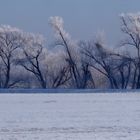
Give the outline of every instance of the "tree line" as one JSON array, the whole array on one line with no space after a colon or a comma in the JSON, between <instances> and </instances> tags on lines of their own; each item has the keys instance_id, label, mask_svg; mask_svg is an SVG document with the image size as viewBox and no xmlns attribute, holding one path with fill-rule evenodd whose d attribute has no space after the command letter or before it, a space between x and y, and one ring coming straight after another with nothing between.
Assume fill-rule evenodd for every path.
<instances>
[{"instance_id":1,"label":"tree line","mask_svg":"<svg viewBox=\"0 0 140 140\"><path fill-rule=\"evenodd\" d=\"M140 89L140 13L129 13L127 14L121 14L120 18L121 22L121 30L124 35L124 39L120 41L118 47L112 48L105 44L101 36L96 37L92 40L88 41L81 41L73 40L69 34L69 33L65 31L63 19L60 17L50 17L49 22L50 26L53 28L55 36L55 41L51 45L51 47L47 47L46 39L42 35L25 32L17 28L5 25L0 25L0 88L75 88L79 89L92 88L100 88L123 89Z\"/></svg>"}]
</instances>

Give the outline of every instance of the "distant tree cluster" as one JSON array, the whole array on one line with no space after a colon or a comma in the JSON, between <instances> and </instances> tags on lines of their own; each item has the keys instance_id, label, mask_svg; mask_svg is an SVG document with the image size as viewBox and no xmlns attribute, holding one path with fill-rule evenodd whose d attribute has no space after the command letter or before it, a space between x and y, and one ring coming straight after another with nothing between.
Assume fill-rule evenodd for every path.
<instances>
[{"instance_id":1,"label":"distant tree cluster","mask_svg":"<svg viewBox=\"0 0 140 140\"><path fill-rule=\"evenodd\" d=\"M119 42L119 46L112 48L105 44L101 35L99 35L90 41L79 41L73 40L69 34L65 31L63 19L60 17L50 17L49 22L54 31L55 37L55 41L51 45L51 47L47 47L46 39L41 35L30 33L25 32L17 28L14 28L10 26L2 25L0 27L0 88L75 88L79 89L92 88L100 88L123 89L140 89L140 13L136 13L134 14L130 13L128 14L121 14L120 18L121 20L121 30L125 37L126 38Z\"/></svg>"}]
</instances>

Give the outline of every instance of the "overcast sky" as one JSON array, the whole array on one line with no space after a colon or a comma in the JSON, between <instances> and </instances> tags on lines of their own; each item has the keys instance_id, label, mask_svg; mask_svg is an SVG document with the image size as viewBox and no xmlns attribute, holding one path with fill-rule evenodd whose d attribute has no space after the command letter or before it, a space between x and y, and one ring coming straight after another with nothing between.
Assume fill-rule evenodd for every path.
<instances>
[{"instance_id":1,"label":"overcast sky","mask_svg":"<svg viewBox=\"0 0 140 140\"><path fill-rule=\"evenodd\" d=\"M107 39L110 44L116 44L117 42L120 38L120 24L119 15L123 12L136 12L140 11L140 0L0 0L0 24L6 24L20 28L26 31L43 34L45 37L50 39L50 36L51 30L48 24L48 20L50 16L62 16L65 22L65 26L66 30L70 33L73 38L78 39L87 39L85 40L91 39L97 31L102 30L106 33Z\"/></svg>"}]
</instances>

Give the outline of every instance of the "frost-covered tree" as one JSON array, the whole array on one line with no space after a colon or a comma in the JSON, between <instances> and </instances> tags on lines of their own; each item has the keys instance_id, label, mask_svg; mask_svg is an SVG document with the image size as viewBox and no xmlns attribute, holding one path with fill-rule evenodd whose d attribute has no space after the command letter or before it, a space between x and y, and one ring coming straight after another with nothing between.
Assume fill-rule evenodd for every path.
<instances>
[{"instance_id":1,"label":"frost-covered tree","mask_svg":"<svg viewBox=\"0 0 140 140\"><path fill-rule=\"evenodd\" d=\"M86 88L87 86L87 81L90 79L86 76L89 75L90 71L87 69L90 68L86 65L81 63L81 55L79 50L78 45L75 41L72 40L70 36L64 29L63 25L64 23L62 18L60 17L51 17L50 19L50 23L52 26L55 32L56 37L57 37L59 43L57 44L64 46L66 54L66 56L65 61L67 62L69 66L69 70L71 75L71 79L72 81L73 87L80 88ZM93 77L89 78L92 79L92 78ZM87 73L88 71L88 75Z\"/></svg>"},{"instance_id":2,"label":"frost-covered tree","mask_svg":"<svg viewBox=\"0 0 140 140\"><path fill-rule=\"evenodd\" d=\"M122 32L126 35L126 39L123 41L122 45L125 46L132 48L133 56L131 56L131 59L133 63L133 71L132 84L132 88L140 88L140 13L130 13L126 14L121 14L120 19L121 17L122 27L121 25Z\"/></svg>"},{"instance_id":3,"label":"frost-covered tree","mask_svg":"<svg viewBox=\"0 0 140 140\"><path fill-rule=\"evenodd\" d=\"M21 78L16 79L13 81L12 82L11 75L11 71L14 71L13 67L14 63L17 58L17 54L19 53L19 49L22 45L23 39L23 31L17 28L12 27L7 25L1 25L0 28L0 65L1 63L0 72L0 87L4 88L8 88L14 85L21 80L19 79Z\"/></svg>"},{"instance_id":4,"label":"frost-covered tree","mask_svg":"<svg viewBox=\"0 0 140 140\"><path fill-rule=\"evenodd\" d=\"M101 78L105 77L107 78L110 84L109 88L117 89L120 88L127 88L130 74L130 66L126 58L124 60L123 56L115 52L114 50L107 46L104 40L105 40L102 33L98 33L97 36L94 41L87 42L86 41L84 46L83 44L83 53L89 59L85 60L87 64L88 64L95 70L99 73L100 73L100 77L97 78L103 77Z\"/></svg>"},{"instance_id":5,"label":"frost-covered tree","mask_svg":"<svg viewBox=\"0 0 140 140\"><path fill-rule=\"evenodd\" d=\"M69 69L69 65L65 62L64 58L65 56L63 52L64 51L60 49L60 50L57 49L56 51L55 49L50 51L49 52L47 58L48 72L47 81L48 81L47 83L49 88L63 88L61 87L65 88L69 87L68 84L71 77L70 74Z\"/></svg>"},{"instance_id":6,"label":"frost-covered tree","mask_svg":"<svg viewBox=\"0 0 140 140\"><path fill-rule=\"evenodd\" d=\"M30 34L32 33L28 33L24 34L25 38L24 40L24 44L22 48L23 55L18 59L17 64L20 65L26 70L34 75L42 88L46 88L47 86L47 82L46 78L47 72L47 64L44 63L45 59L45 55L47 55L46 51L47 52L45 47L44 46L44 37L40 35Z\"/></svg>"},{"instance_id":7,"label":"frost-covered tree","mask_svg":"<svg viewBox=\"0 0 140 140\"><path fill-rule=\"evenodd\" d=\"M101 73L99 74L102 74L107 77L110 83L110 87L113 88L118 88L118 85L114 75L114 69L115 71L114 63L112 58L113 58L111 54L113 53L105 47L103 43L102 45L101 42L96 42L96 41L94 42L90 42L86 43L83 49L83 53L88 57L89 57L88 61L87 62L89 65L97 71Z\"/></svg>"}]
</instances>

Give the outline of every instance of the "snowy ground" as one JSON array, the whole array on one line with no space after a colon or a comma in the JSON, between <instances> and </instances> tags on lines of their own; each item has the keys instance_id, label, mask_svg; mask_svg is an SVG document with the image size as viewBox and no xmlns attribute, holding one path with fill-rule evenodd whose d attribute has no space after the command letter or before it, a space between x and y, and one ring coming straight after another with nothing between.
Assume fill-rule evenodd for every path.
<instances>
[{"instance_id":1,"label":"snowy ground","mask_svg":"<svg viewBox=\"0 0 140 140\"><path fill-rule=\"evenodd\" d=\"M0 94L0 140L140 140L140 94L132 94L127 94L48 94L50 95L44 94Z\"/></svg>"}]
</instances>

